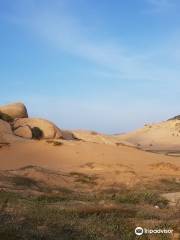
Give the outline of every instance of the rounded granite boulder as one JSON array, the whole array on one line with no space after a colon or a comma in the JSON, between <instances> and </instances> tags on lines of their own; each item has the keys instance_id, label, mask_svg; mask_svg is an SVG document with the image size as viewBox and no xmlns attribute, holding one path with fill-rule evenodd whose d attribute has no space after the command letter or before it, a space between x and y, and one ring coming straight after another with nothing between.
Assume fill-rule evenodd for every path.
<instances>
[{"instance_id":1,"label":"rounded granite boulder","mask_svg":"<svg viewBox=\"0 0 180 240\"><path fill-rule=\"evenodd\" d=\"M17 136L28 139L32 139L33 137L31 128L28 126L24 126L20 127L14 130L14 134Z\"/></svg>"},{"instance_id":2,"label":"rounded granite boulder","mask_svg":"<svg viewBox=\"0 0 180 240\"><path fill-rule=\"evenodd\" d=\"M56 125L49 121L44 119L36 118L19 118L14 121L14 125L13 127L14 131L21 127L25 127L25 126L30 128L32 132L32 138L37 138L52 139L56 139L63 138L62 132L61 131ZM26 130L27 132L27 127Z\"/></svg>"},{"instance_id":3,"label":"rounded granite boulder","mask_svg":"<svg viewBox=\"0 0 180 240\"><path fill-rule=\"evenodd\" d=\"M3 105L5 106L0 106L0 118L4 120L8 120L7 121L12 119L12 120L16 118L27 118L28 116L27 110L24 104L22 103L12 103L14 104Z\"/></svg>"}]
</instances>

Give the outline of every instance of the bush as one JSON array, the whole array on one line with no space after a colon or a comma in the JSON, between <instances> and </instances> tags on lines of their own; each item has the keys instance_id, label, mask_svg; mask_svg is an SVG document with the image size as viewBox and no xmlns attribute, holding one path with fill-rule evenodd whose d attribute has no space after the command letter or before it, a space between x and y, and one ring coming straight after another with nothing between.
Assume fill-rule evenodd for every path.
<instances>
[{"instance_id":1,"label":"bush","mask_svg":"<svg viewBox=\"0 0 180 240\"><path fill-rule=\"evenodd\" d=\"M162 208L167 206L168 204L168 200L165 199L156 193L150 192L146 192L141 191L143 192L129 192L125 194L120 195L115 198L118 202L122 203L139 204L143 203L151 205L157 205Z\"/></svg>"},{"instance_id":2,"label":"bush","mask_svg":"<svg viewBox=\"0 0 180 240\"><path fill-rule=\"evenodd\" d=\"M9 179L15 186L26 187L31 188L33 187L37 187L38 185L38 183L34 180L30 178L22 176L13 176L15 177L10 177Z\"/></svg>"}]
</instances>

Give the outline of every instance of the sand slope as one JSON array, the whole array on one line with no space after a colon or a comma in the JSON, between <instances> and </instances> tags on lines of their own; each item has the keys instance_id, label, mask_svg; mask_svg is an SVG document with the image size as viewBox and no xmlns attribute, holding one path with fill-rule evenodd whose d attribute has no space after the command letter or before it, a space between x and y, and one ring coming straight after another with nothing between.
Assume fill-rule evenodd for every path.
<instances>
[{"instance_id":1,"label":"sand slope","mask_svg":"<svg viewBox=\"0 0 180 240\"><path fill-rule=\"evenodd\" d=\"M144 149L155 150L179 150L180 144L180 120L169 120L171 121L166 121L156 124L154 124L146 125L142 128L130 133L117 136L116 135L117 140L122 141L126 141L130 143L134 144L139 147Z\"/></svg>"},{"instance_id":2,"label":"sand slope","mask_svg":"<svg viewBox=\"0 0 180 240\"><path fill-rule=\"evenodd\" d=\"M47 143L46 141L27 141L25 142L18 142L9 146L5 146L0 149L0 170L13 170L28 166L36 166L65 174L65 179L69 174L73 177L70 181L68 176L66 181L62 181L58 178L54 181L51 177L47 178L45 177L44 181L55 183L62 185L73 183L73 178L76 186L78 181L75 181L79 174L84 174L92 177L92 184L87 187L90 188L98 188L110 186L117 186L120 184L125 184L129 186L132 186L139 183L156 180L165 177L172 177L179 178L180 174L180 157L171 157L142 151L131 147L92 143L91 142L73 141L63 141L63 144L55 146L51 143ZM20 174L38 178L40 175L35 171L36 173L27 170L24 172L20 170Z\"/></svg>"}]
</instances>

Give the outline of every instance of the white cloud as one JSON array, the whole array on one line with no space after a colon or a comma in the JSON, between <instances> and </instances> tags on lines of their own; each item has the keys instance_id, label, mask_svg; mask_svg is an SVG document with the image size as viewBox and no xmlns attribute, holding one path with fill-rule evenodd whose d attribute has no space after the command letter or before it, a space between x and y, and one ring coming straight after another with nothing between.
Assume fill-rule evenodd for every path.
<instances>
[{"instance_id":1,"label":"white cloud","mask_svg":"<svg viewBox=\"0 0 180 240\"><path fill-rule=\"evenodd\" d=\"M178 81L180 74L179 70L175 70L170 67L163 67L166 65L166 56L168 62L169 50L169 46L166 45L166 41L164 38L164 43L159 46L153 47L151 52L145 52L138 54L134 51L125 46L120 43L116 44L110 39L106 39L97 40L87 28L76 18L69 14L66 7L65 9L61 3L61 6L57 5L53 7L45 4L41 5L32 0L28 6L28 4L22 5L22 1L18 0L19 4L16 4L16 12L11 19L14 23L20 25L28 31L31 31L41 38L41 40L49 43L52 47L76 56L85 60L101 68L96 74L102 73L111 79L111 76L120 80L130 79L128 80L159 81ZM145 0L152 5L152 9L156 10L166 8L173 6L174 0ZM162 58L165 62L164 66L161 66ZM177 56L175 61L178 59Z\"/></svg>"}]
</instances>

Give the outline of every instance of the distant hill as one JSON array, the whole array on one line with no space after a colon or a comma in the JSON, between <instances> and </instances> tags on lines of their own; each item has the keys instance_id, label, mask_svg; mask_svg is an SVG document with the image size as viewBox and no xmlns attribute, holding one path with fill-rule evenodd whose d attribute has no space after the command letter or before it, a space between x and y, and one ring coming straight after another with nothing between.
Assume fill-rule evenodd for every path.
<instances>
[{"instance_id":1,"label":"distant hill","mask_svg":"<svg viewBox=\"0 0 180 240\"><path fill-rule=\"evenodd\" d=\"M166 121L164 121L159 123L151 124L147 124L142 128L126 134L115 136L117 137L119 141L125 141L134 144L139 148L146 150L170 150L168 151L180 150L180 115Z\"/></svg>"},{"instance_id":2,"label":"distant hill","mask_svg":"<svg viewBox=\"0 0 180 240\"><path fill-rule=\"evenodd\" d=\"M172 118L168 119L168 121L173 120L180 120L180 115L178 115Z\"/></svg>"}]
</instances>

